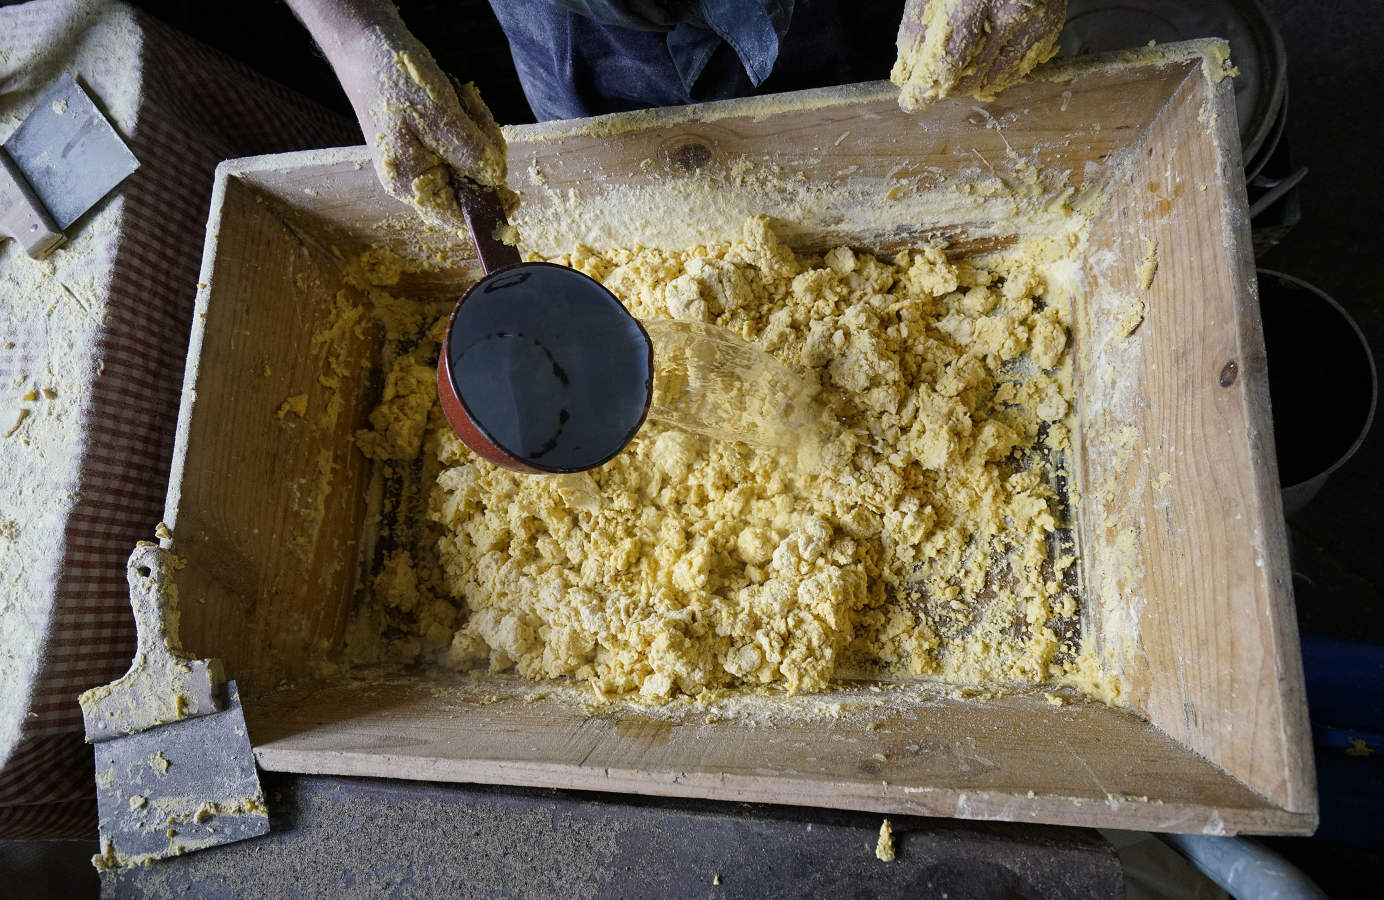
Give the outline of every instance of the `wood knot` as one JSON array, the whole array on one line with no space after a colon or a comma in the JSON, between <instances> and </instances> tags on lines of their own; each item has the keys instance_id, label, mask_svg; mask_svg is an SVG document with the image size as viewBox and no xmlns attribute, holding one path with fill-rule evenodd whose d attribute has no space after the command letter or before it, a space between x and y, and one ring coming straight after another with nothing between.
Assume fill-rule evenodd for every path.
<instances>
[{"instance_id":1,"label":"wood knot","mask_svg":"<svg viewBox=\"0 0 1384 900\"><path fill-rule=\"evenodd\" d=\"M1235 382L1238 375L1238 364L1233 360L1226 363L1219 373L1218 382L1223 387L1231 387Z\"/></svg>"},{"instance_id":2,"label":"wood knot","mask_svg":"<svg viewBox=\"0 0 1384 900\"><path fill-rule=\"evenodd\" d=\"M667 149L667 154L669 159L673 166L685 172L694 172L705 166L712 159L712 150L709 145L697 139L691 139L677 143Z\"/></svg>"}]
</instances>

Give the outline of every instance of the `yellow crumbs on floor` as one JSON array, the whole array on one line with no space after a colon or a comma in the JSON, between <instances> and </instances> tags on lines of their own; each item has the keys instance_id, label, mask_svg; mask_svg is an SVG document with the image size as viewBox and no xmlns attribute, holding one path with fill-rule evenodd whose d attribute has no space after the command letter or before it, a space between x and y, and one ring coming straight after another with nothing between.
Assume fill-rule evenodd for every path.
<instances>
[{"instance_id":1,"label":"yellow crumbs on floor","mask_svg":"<svg viewBox=\"0 0 1384 900\"><path fill-rule=\"evenodd\" d=\"M889 862L896 861L894 840L890 820L884 819L880 827L879 834L875 849L875 855L880 861Z\"/></svg>"},{"instance_id":2,"label":"yellow crumbs on floor","mask_svg":"<svg viewBox=\"0 0 1384 900\"><path fill-rule=\"evenodd\" d=\"M1363 738L1353 738L1349 738L1348 745L1345 751L1346 755L1356 757L1363 757L1371 755L1375 752L1367 743Z\"/></svg>"},{"instance_id":3,"label":"yellow crumbs on floor","mask_svg":"<svg viewBox=\"0 0 1384 900\"><path fill-rule=\"evenodd\" d=\"M364 635L389 635L377 655L407 662L440 657L452 666L583 681L601 698L637 696L653 700L741 686L770 685L790 692L822 690L841 676L924 676L959 684L1059 682L1089 668L1081 656L1074 546L1063 522L1070 387L1067 308L1047 294L1039 266L1014 253L982 268L929 247L884 260L840 246L822 256L800 255L780 243L766 218L746 221L740 240L685 251L581 249L559 260L605 283L638 318L675 318L715 323L758 345L820 385L819 399L833 422L816 465L802 468L788 455L648 424L625 451L597 471L567 476L520 475L475 457L444 425L430 378L442 332L439 321L421 325L386 367L385 398L358 439L362 451L427 496L428 523L407 520L402 503L381 517L398 532L377 554L371 608L353 630L356 659L368 657Z\"/></svg>"}]
</instances>

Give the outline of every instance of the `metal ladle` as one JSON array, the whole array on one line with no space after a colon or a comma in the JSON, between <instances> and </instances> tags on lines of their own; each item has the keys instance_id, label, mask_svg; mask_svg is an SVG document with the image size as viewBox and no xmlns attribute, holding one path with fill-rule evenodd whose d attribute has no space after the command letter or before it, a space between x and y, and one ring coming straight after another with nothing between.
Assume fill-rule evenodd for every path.
<instances>
[{"instance_id":1,"label":"metal ladle","mask_svg":"<svg viewBox=\"0 0 1384 900\"><path fill-rule=\"evenodd\" d=\"M438 393L446 420L469 448L488 461L513 470L532 473L576 472L601 465L619 453L640 429L649 411L653 389L653 346L643 327L608 289L581 272L550 263L523 263L517 250L496 237L507 221L496 192L469 185L458 191L458 198L485 274L462 296L451 313L438 364Z\"/></svg>"},{"instance_id":2,"label":"metal ladle","mask_svg":"<svg viewBox=\"0 0 1384 900\"><path fill-rule=\"evenodd\" d=\"M701 435L811 456L825 434L813 382L733 332L708 323L666 320L639 323L607 288L578 271L550 263L522 263L517 250L495 237L506 221L496 193L469 188L458 193L485 275L462 296L451 314L438 366L438 386L444 415L464 443L484 459L513 470L532 473L570 473L600 466L622 451L648 419Z\"/></svg>"}]
</instances>

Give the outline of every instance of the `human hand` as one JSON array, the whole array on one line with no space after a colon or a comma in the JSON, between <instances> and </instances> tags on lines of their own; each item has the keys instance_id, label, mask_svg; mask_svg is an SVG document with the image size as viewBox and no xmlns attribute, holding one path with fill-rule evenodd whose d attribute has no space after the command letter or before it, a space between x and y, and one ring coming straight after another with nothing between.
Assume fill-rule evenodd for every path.
<instances>
[{"instance_id":1,"label":"human hand","mask_svg":"<svg viewBox=\"0 0 1384 900\"><path fill-rule=\"evenodd\" d=\"M427 49L405 29L374 26L363 29L350 52L341 55L337 71L362 127L378 175L387 192L412 206L431 223L451 228L465 227L454 193L466 180L487 187L503 187L506 179L506 155L504 138L473 84L454 84L440 69Z\"/></svg>"},{"instance_id":2,"label":"human hand","mask_svg":"<svg viewBox=\"0 0 1384 900\"><path fill-rule=\"evenodd\" d=\"M899 104L906 111L914 111L951 94L968 94L987 101L1025 77L1036 65L1053 57L1066 14L1066 0L906 0L897 40L898 54L890 79L900 87Z\"/></svg>"}]
</instances>

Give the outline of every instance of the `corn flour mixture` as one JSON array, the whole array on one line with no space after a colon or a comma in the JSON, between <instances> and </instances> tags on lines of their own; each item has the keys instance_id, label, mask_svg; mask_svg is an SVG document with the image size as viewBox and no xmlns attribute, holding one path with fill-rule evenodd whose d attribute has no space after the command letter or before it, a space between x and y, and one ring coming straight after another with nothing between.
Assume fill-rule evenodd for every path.
<instances>
[{"instance_id":1,"label":"corn flour mixture","mask_svg":"<svg viewBox=\"0 0 1384 900\"><path fill-rule=\"evenodd\" d=\"M1039 267L1019 254L999 257L983 268L928 247L883 260L842 247L820 256L799 255L779 242L768 220L753 218L736 241L679 252L652 250L577 251L556 260L602 281L639 317L705 321L729 328L817 382L824 414L837 423L811 466L790 455L649 424L623 453L598 470L569 476L527 476L498 468L474 456L448 429L435 402L434 364L446 319L414 313L388 361L383 400L357 439L361 451L380 461L386 500L369 602L357 619L348 645L356 661L440 659L450 666L585 681L598 696L660 699L749 685L814 692L840 677L928 677L960 685L1067 682L1112 700L1118 694L1080 645L1074 547L1063 520L1070 385L1066 309L1049 297ZM368 254L355 268L378 305L402 308L385 290L400 274L383 256Z\"/></svg>"}]
</instances>

